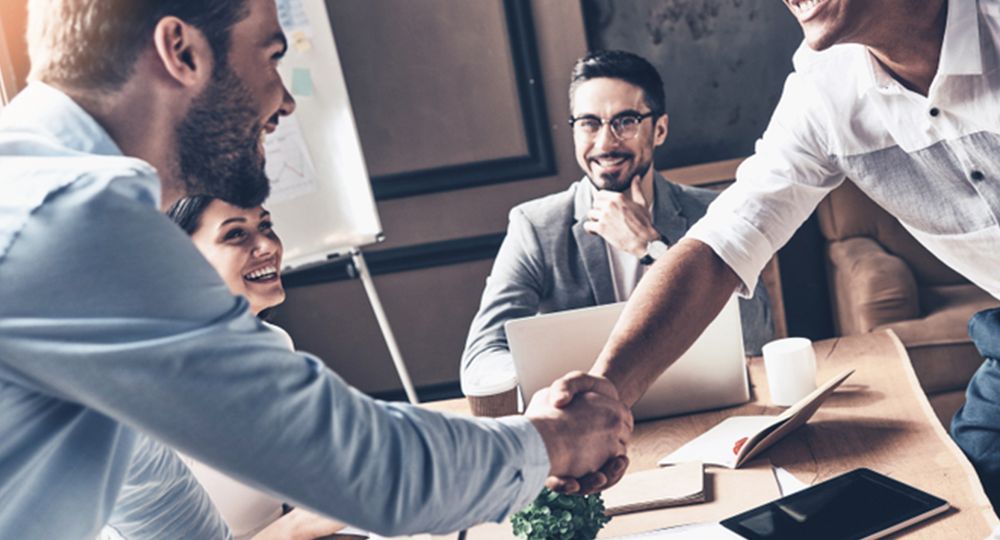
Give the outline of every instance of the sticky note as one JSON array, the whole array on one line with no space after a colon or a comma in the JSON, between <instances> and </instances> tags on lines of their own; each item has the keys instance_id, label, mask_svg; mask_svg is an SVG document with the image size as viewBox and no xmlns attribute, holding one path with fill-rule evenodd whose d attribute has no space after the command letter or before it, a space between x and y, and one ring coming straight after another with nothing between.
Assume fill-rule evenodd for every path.
<instances>
[{"instance_id":1,"label":"sticky note","mask_svg":"<svg viewBox=\"0 0 1000 540\"><path fill-rule=\"evenodd\" d=\"M307 33L301 30L297 30L291 33L291 42L293 47L300 53L305 53L312 49L312 43Z\"/></svg>"},{"instance_id":2,"label":"sticky note","mask_svg":"<svg viewBox=\"0 0 1000 540\"><path fill-rule=\"evenodd\" d=\"M310 70L306 68L293 68L292 74L291 89L292 94L296 96L301 96L305 97L312 96L313 92L313 83Z\"/></svg>"}]
</instances>

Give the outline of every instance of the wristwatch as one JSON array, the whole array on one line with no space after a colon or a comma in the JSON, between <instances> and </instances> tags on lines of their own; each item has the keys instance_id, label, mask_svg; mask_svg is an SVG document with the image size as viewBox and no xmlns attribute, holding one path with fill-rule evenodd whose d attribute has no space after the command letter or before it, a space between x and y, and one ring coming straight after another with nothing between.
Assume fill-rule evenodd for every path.
<instances>
[{"instance_id":1,"label":"wristwatch","mask_svg":"<svg viewBox=\"0 0 1000 540\"><path fill-rule=\"evenodd\" d=\"M643 265L650 265L663 256L668 251L668 247L662 236L661 238L653 240L647 243L645 254L638 261Z\"/></svg>"}]
</instances>

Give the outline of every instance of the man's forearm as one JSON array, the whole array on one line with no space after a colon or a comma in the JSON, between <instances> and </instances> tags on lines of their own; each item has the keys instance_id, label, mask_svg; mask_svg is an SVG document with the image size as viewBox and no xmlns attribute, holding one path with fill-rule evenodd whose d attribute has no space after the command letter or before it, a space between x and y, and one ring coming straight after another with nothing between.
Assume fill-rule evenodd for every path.
<instances>
[{"instance_id":1,"label":"man's forearm","mask_svg":"<svg viewBox=\"0 0 1000 540\"><path fill-rule=\"evenodd\" d=\"M739 284L739 278L707 245L697 240L685 239L669 250L665 257L653 265L638 285L592 371L609 379L614 383L623 401L631 406L639 399L657 377L691 346L694 341L721 310Z\"/></svg>"}]
</instances>

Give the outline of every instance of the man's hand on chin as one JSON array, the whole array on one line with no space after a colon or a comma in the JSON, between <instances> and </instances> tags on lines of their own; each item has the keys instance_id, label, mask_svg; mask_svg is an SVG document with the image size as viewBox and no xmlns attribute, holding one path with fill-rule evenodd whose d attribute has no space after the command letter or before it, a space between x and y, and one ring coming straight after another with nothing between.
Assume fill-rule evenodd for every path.
<instances>
[{"instance_id":1,"label":"man's hand on chin","mask_svg":"<svg viewBox=\"0 0 1000 540\"><path fill-rule=\"evenodd\" d=\"M586 231L600 236L611 245L618 249L629 253L637 257L643 257L648 243L661 237L653 226L648 203L641 189L641 179L637 176L632 181L628 190L622 193L602 190L596 193L586 221L583 226Z\"/></svg>"},{"instance_id":2,"label":"man's hand on chin","mask_svg":"<svg viewBox=\"0 0 1000 540\"><path fill-rule=\"evenodd\" d=\"M620 402L614 385L604 378L578 372L573 372L554 382L551 386L536 393L525 412L545 441L551 464L551 476L545 484L551 489L567 493L587 494L606 489L620 480L627 467L626 446L633 428L633 420L630 410Z\"/></svg>"}]
</instances>

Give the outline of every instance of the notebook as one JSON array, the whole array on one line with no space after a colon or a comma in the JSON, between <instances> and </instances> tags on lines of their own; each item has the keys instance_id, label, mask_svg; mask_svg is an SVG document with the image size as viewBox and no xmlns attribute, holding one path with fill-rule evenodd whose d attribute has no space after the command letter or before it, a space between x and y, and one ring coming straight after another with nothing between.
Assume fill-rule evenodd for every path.
<instances>
[{"instance_id":1,"label":"notebook","mask_svg":"<svg viewBox=\"0 0 1000 540\"><path fill-rule=\"evenodd\" d=\"M626 474L619 483L603 492L606 515L611 516L654 509L698 503L705 500L704 470L701 463L688 462L666 467Z\"/></svg>"},{"instance_id":2,"label":"notebook","mask_svg":"<svg viewBox=\"0 0 1000 540\"><path fill-rule=\"evenodd\" d=\"M738 468L793 431L807 422L834 390L855 371L850 369L837 375L779 415L773 416L732 416L721 422L659 461L660 465L692 461L703 462L730 468Z\"/></svg>"}]
</instances>

